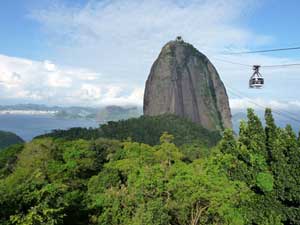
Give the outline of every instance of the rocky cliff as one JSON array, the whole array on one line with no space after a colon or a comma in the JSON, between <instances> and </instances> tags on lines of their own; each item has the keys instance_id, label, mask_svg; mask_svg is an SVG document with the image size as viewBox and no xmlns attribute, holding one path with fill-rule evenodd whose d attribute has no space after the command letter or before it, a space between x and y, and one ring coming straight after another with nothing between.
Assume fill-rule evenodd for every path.
<instances>
[{"instance_id":1,"label":"rocky cliff","mask_svg":"<svg viewBox=\"0 0 300 225\"><path fill-rule=\"evenodd\" d=\"M179 116L188 118L208 129L213 130L220 130L231 127L231 114L226 90L215 68L208 58L190 44L178 39L178 40L167 43L163 48L158 58L154 63L146 83L144 98L144 114L151 116L165 114L175 114Z\"/></svg>"}]
</instances>

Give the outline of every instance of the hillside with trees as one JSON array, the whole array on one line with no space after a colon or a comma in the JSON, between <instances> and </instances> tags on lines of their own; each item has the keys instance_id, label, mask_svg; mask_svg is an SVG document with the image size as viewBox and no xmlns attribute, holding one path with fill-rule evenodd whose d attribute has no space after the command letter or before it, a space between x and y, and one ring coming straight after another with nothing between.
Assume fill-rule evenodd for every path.
<instances>
[{"instance_id":1,"label":"hillside with trees","mask_svg":"<svg viewBox=\"0 0 300 225\"><path fill-rule=\"evenodd\" d=\"M70 140L83 139L87 140L101 138L99 137L120 140L132 139L130 140L151 145L156 145L160 143L160 137L164 132L168 132L174 136L174 142L176 145L191 144L196 144L208 146L214 146L221 138L219 132L215 131L210 131L197 124L196 124L189 120L173 115L162 115L158 116L143 116L126 120L122 120L115 122L111 121L106 124L102 125L98 129L88 128L72 128L68 130L55 130L50 133L35 138L51 137L55 139L63 139Z\"/></svg>"},{"instance_id":2,"label":"hillside with trees","mask_svg":"<svg viewBox=\"0 0 300 225\"><path fill-rule=\"evenodd\" d=\"M10 132L2 131L0 131L0 151L5 148L10 146L16 144L24 143L24 140L15 134Z\"/></svg>"},{"instance_id":3,"label":"hillside with trees","mask_svg":"<svg viewBox=\"0 0 300 225\"><path fill-rule=\"evenodd\" d=\"M158 143L144 134L136 138L132 132L134 127L138 132L153 123L153 127L159 126L161 130L166 124L155 123L156 119L144 118L133 122L129 120L107 125L99 133L105 132L106 137L77 139L69 133L62 138L55 132L45 137L40 137L25 145L13 146L0 153L0 224L41 224L52 225L56 224L79 225L83 224L116 225L186 225L223 224L234 225L253 224L266 225L299 224L300 216L300 171L300 143L299 138L290 127L280 128L276 126L271 112L268 108L265 113L266 126L263 125L252 109L248 109L248 119L241 123L238 137L234 136L232 130L225 130L220 141L208 149L206 145L196 144L197 136L185 140L182 136L186 131L182 123L173 121L174 133L163 132L160 136ZM137 138L143 138L150 143L137 142ZM130 124L130 128L127 132L124 126ZM203 136L199 135L200 144ZM143 127L142 123L149 124Z\"/></svg>"}]
</instances>

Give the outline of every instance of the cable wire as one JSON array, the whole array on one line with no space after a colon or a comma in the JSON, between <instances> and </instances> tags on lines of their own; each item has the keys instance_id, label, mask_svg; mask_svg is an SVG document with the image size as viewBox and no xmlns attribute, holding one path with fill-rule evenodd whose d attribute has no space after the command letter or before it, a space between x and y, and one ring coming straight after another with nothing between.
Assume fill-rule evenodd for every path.
<instances>
[{"instance_id":1,"label":"cable wire","mask_svg":"<svg viewBox=\"0 0 300 225\"><path fill-rule=\"evenodd\" d=\"M270 52L285 51L296 50L300 50L300 47L291 47L287 48L280 48L272 49L260 50L252 51L238 52L224 53L224 55L234 55L247 54L262 53Z\"/></svg>"},{"instance_id":2,"label":"cable wire","mask_svg":"<svg viewBox=\"0 0 300 225\"><path fill-rule=\"evenodd\" d=\"M278 111L284 112L290 115L291 116L299 117L298 116L298 115L288 111L282 109L278 110L277 108L277 112ZM250 99L249 96L248 96L245 94L237 90L233 90L235 89L229 87L230 89L234 91L247 98ZM267 108L264 106L263 106L263 107Z\"/></svg>"},{"instance_id":3,"label":"cable wire","mask_svg":"<svg viewBox=\"0 0 300 225\"><path fill-rule=\"evenodd\" d=\"M232 88L228 87L227 87L229 92L234 95L240 98L246 98L248 102L249 102L259 107L260 108L264 109L269 108L266 106L262 106L264 105L259 104L256 102L251 100L250 98L243 94L238 94L237 92L239 91L234 91ZM300 120L290 115L293 115L289 112L285 111L285 114L283 110L274 109L274 106L272 109L272 112L282 117L287 118L294 121L298 123L300 123Z\"/></svg>"},{"instance_id":4,"label":"cable wire","mask_svg":"<svg viewBox=\"0 0 300 225\"><path fill-rule=\"evenodd\" d=\"M296 66L300 66L300 63L295 63L293 64L285 64L271 65L262 65L263 68L267 68L280 67L287 67Z\"/></svg>"},{"instance_id":5,"label":"cable wire","mask_svg":"<svg viewBox=\"0 0 300 225\"><path fill-rule=\"evenodd\" d=\"M238 65L248 67L253 67L253 65L245 64L231 61L217 58L213 58L216 60L222 62L229 63L234 65Z\"/></svg>"},{"instance_id":6,"label":"cable wire","mask_svg":"<svg viewBox=\"0 0 300 225\"><path fill-rule=\"evenodd\" d=\"M261 68L270 68L285 67L300 66L300 63L292 63L290 64L283 64L267 65L261 65ZM240 63L239 62L235 62L227 60L216 58L214 58L215 60L223 62L228 63L235 65L245 66L246 67L251 67L252 69L253 65Z\"/></svg>"}]
</instances>

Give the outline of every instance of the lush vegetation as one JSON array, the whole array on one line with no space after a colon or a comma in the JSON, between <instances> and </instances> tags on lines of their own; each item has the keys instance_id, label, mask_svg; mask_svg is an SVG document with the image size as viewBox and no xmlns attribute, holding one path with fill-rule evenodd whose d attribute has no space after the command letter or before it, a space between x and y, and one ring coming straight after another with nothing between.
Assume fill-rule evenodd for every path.
<instances>
[{"instance_id":1,"label":"lush vegetation","mask_svg":"<svg viewBox=\"0 0 300 225\"><path fill-rule=\"evenodd\" d=\"M81 139L71 140L49 137L39 138L22 146L15 146L8 149L0 156L0 224L44 224L48 225L61 224L78 225L82 224L117 225L179 225L226 224L231 225L254 224L264 225L299 224L300 218L300 141L289 126L284 129L276 127L270 109L265 113L266 127L262 126L261 122L252 110L248 110L248 120L241 123L239 136L235 137L231 130L226 130L221 141L207 153L207 148L189 141L193 139L175 145L176 140L178 133L162 133L158 144L151 145L135 142L122 136L113 136L116 140L104 138L85 140ZM120 133L126 132L120 124L126 124L125 120L114 126L114 130L121 129ZM149 141L148 136L139 136ZM131 133L130 138L137 138Z\"/></svg>"},{"instance_id":2,"label":"lush vegetation","mask_svg":"<svg viewBox=\"0 0 300 225\"><path fill-rule=\"evenodd\" d=\"M15 134L10 132L0 131L0 150L10 146L10 145L19 144L25 142L20 137Z\"/></svg>"},{"instance_id":3,"label":"lush vegetation","mask_svg":"<svg viewBox=\"0 0 300 225\"><path fill-rule=\"evenodd\" d=\"M13 172L15 164L16 164L17 158L18 153L22 151L24 146L23 144L15 144L1 151L0 152L0 179L4 177Z\"/></svg>"},{"instance_id":4,"label":"lush vegetation","mask_svg":"<svg viewBox=\"0 0 300 225\"><path fill-rule=\"evenodd\" d=\"M62 139L70 140L83 139L88 140L100 138L100 137L112 139L125 140L129 138L133 141L153 145L157 145L163 132L167 132L171 134L175 137L174 141L176 145L191 144L196 144L208 146L213 146L219 141L221 137L219 133L210 131L186 119L181 118L174 115L163 115L154 117L142 116L139 118L134 118L126 120L123 120L116 122L111 121L97 129L88 128L74 128L67 130L55 130L51 133L37 137L38 138L51 137L57 139Z\"/></svg>"}]
</instances>

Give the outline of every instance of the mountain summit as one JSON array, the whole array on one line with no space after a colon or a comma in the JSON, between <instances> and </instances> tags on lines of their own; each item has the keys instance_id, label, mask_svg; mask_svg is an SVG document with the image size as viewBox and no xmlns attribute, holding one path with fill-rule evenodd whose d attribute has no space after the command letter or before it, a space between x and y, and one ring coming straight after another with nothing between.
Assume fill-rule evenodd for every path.
<instances>
[{"instance_id":1,"label":"mountain summit","mask_svg":"<svg viewBox=\"0 0 300 225\"><path fill-rule=\"evenodd\" d=\"M213 65L205 55L201 53L190 44L183 41L179 36L175 41L171 41L164 46L159 56L152 66L151 71L146 83L144 98L144 114L151 116L165 114L173 114L190 119L194 122L200 124L204 127L211 130L221 130L232 127L231 120L231 115L228 98L225 87Z\"/></svg>"}]
</instances>

